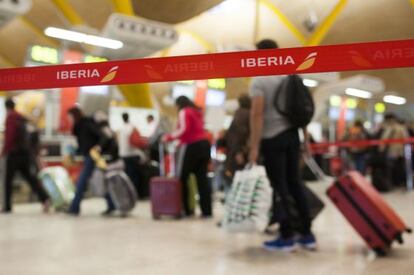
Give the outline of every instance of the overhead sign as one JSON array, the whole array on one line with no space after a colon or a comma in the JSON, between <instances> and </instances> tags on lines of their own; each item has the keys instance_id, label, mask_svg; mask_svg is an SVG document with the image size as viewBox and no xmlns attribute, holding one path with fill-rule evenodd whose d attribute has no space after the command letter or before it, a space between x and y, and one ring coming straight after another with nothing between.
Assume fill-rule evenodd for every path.
<instances>
[{"instance_id":1,"label":"overhead sign","mask_svg":"<svg viewBox=\"0 0 414 275\"><path fill-rule=\"evenodd\" d=\"M30 60L33 61L41 63L50 64L59 64L59 53L58 49L53 48L44 46L36 45L35 45L30 48L29 53Z\"/></svg>"}]
</instances>

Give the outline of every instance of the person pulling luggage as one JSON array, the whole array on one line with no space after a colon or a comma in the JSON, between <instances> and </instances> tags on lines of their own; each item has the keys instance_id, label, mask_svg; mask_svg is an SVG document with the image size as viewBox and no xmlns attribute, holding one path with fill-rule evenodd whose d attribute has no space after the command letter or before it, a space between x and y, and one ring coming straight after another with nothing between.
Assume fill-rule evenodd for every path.
<instances>
[{"instance_id":1,"label":"person pulling luggage","mask_svg":"<svg viewBox=\"0 0 414 275\"><path fill-rule=\"evenodd\" d=\"M202 214L202 218L211 218L213 214L212 205L212 190L207 178L208 166L210 159L210 145L206 137L204 126L204 122L202 110L195 105L190 99L184 96L181 96L176 99L176 105L179 111L178 118L177 129L173 133L165 135L162 140L166 143L175 140L180 140L180 146L178 154L178 172L182 186L182 197L185 216L193 216L194 213L189 204L188 178L192 172L196 177L199 195L199 201Z\"/></svg>"},{"instance_id":2,"label":"person pulling luggage","mask_svg":"<svg viewBox=\"0 0 414 275\"><path fill-rule=\"evenodd\" d=\"M89 180L91 177L96 165L90 154L91 149L101 152L104 147L109 143L111 143L107 136L101 131L98 124L92 118L85 116L82 110L77 105L68 110L69 119L73 122L73 127L72 134L76 137L78 144L78 151L84 158L83 166L80 174L77 180L75 197L72 202L68 211L68 214L76 216L80 214L80 206L85 192L86 192ZM102 215L109 215L113 213L116 208L108 193L105 197L107 204L107 210L102 213ZM114 149L113 151L118 151Z\"/></svg>"},{"instance_id":3,"label":"person pulling luggage","mask_svg":"<svg viewBox=\"0 0 414 275\"><path fill-rule=\"evenodd\" d=\"M299 166L300 162L300 142L298 130L305 127L310 121L313 115L314 107L312 98L299 76L267 76L254 78L251 84L250 91L252 102L250 125L251 130L250 141L250 163L257 163L260 152L263 157L265 168L274 190L274 195L279 194L281 202L277 209L273 207L273 215L276 215L278 210L282 213L280 223L280 237L264 243L265 248L271 250L281 250L289 252L295 250L297 244L310 249L316 248L316 239L311 230L311 222L310 210L305 193L304 185L300 178ZM294 217L290 205L290 198L294 199L301 227L298 238L295 238L295 231L293 227ZM274 40L266 39L257 43L257 49L277 49L278 45ZM274 197L274 207L278 200ZM305 139L307 136L305 130L304 132Z\"/></svg>"}]
</instances>

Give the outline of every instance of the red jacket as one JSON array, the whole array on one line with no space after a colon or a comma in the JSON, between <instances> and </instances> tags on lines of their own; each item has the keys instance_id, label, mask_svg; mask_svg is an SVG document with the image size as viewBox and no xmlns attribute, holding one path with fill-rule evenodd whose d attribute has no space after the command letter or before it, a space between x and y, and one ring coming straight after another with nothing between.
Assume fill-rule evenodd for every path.
<instances>
[{"instance_id":1,"label":"red jacket","mask_svg":"<svg viewBox=\"0 0 414 275\"><path fill-rule=\"evenodd\" d=\"M201 140L206 140L206 135L204 129L204 121L202 111L198 109L188 107L183 109L179 113L179 117L176 131L166 137L170 141L176 139L180 140L181 144L191 144Z\"/></svg>"},{"instance_id":2,"label":"red jacket","mask_svg":"<svg viewBox=\"0 0 414 275\"><path fill-rule=\"evenodd\" d=\"M17 131L18 131L17 127L18 127L19 120L23 119L24 117L16 111L13 110L8 113L6 118L5 125L4 146L3 145L2 155L5 155L10 153L16 146Z\"/></svg>"}]
</instances>

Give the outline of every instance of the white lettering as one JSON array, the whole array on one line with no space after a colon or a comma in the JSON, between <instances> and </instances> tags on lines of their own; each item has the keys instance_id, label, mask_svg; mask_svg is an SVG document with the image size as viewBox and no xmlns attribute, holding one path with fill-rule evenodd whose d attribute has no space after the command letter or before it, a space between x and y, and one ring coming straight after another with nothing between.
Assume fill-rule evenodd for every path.
<instances>
[{"instance_id":1,"label":"white lettering","mask_svg":"<svg viewBox=\"0 0 414 275\"><path fill-rule=\"evenodd\" d=\"M72 79L91 78L100 77L100 74L98 70L96 69L91 70L87 69L89 70L79 70L63 71L57 72L57 79L59 80Z\"/></svg>"},{"instance_id":2,"label":"white lettering","mask_svg":"<svg viewBox=\"0 0 414 275\"><path fill-rule=\"evenodd\" d=\"M82 70L78 72L79 79L80 78L85 78L88 76L86 75L87 71L86 70Z\"/></svg>"},{"instance_id":3,"label":"white lettering","mask_svg":"<svg viewBox=\"0 0 414 275\"><path fill-rule=\"evenodd\" d=\"M270 57L266 57L252 58L241 59L241 66L242 68L249 67L261 67L280 66L295 65L296 63L293 57L291 56L285 56L287 57L281 56L274 56Z\"/></svg>"},{"instance_id":4,"label":"white lettering","mask_svg":"<svg viewBox=\"0 0 414 275\"><path fill-rule=\"evenodd\" d=\"M287 56L285 60L284 65L295 65L295 62L292 56Z\"/></svg>"},{"instance_id":5,"label":"white lettering","mask_svg":"<svg viewBox=\"0 0 414 275\"><path fill-rule=\"evenodd\" d=\"M256 59L254 58L249 58L246 60L247 66L248 67L254 67L258 66L256 64Z\"/></svg>"},{"instance_id":6,"label":"white lettering","mask_svg":"<svg viewBox=\"0 0 414 275\"><path fill-rule=\"evenodd\" d=\"M278 62L277 57L270 57L269 56L268 61L269 66L277 66L278 64Z\"/></svg>"},{"instance_id":7,"label":"white lettering","mask_svg":"<svg viewBox=\"0 0 414 275\"><path fill-rule=\"evenodd\" d=\"M94 69L92 72L91 78L92 77L100 77L100 75L97 69Z\"/></svg>"},{"instance_id":8,"label":"white lettering","mask_svg":"<svg viewBox=\"0 0 414 275\"><path fill-rule=\"evenodd\" d=\"M269 61L264 57L260 57L262 58L258 58L257 61L257 65L260 67L264 67L268 65L267 61Z\"/></svg>"}]
</instances>

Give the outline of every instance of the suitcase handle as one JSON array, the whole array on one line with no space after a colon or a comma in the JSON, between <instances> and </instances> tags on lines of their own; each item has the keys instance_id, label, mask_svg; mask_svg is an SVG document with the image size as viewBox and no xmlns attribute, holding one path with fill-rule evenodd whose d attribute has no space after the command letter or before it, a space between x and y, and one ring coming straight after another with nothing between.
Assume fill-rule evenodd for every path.
<instances>
[{"instance_id":1,"label":"suitcase handle","mask_svg":"<svg viewBox=\"0 0 414 275\"><path fill-rule=\"evenodd\" d=\"M165 177L165 176L174 177L175 175L175 168L176 170L175 163L175 157L174 152L170 152L168 146L172 146L172 143L166 143L160 142L159 145L159 149L160 169L160 176ZM169 162L170 168L169 175L166 175L165 158L165 149L167 149L168 153L170 156L170 164Z\"/></svg>"}]
</instances>

